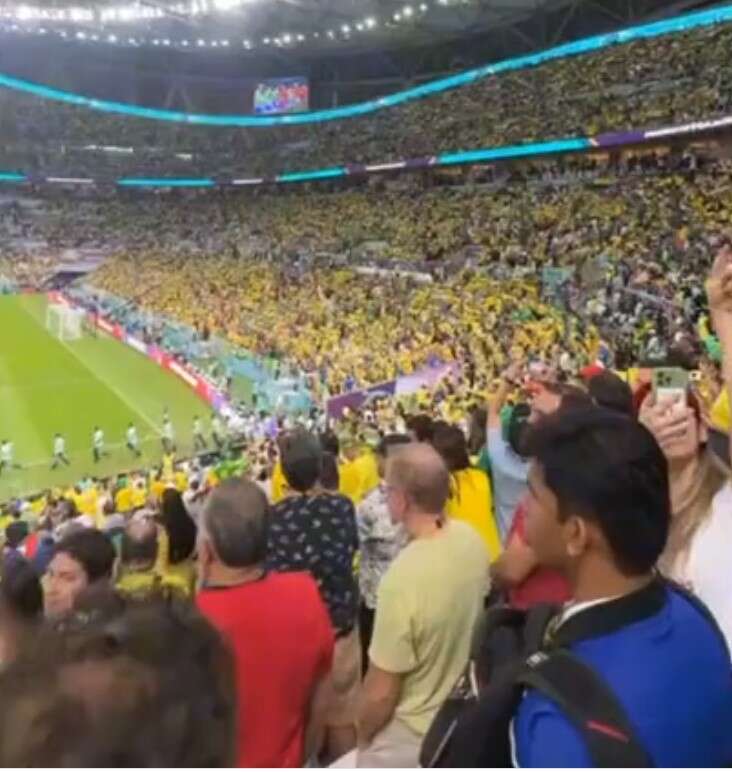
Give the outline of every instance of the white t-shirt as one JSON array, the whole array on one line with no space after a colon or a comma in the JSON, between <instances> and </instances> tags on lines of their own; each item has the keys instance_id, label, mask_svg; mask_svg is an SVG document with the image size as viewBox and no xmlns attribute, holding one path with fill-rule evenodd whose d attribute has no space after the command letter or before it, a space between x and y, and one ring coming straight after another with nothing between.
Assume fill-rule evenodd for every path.
<instances>
[{"instance_id":1,"label":"white t-shirt","mask_svg":"<svg viewBox=\"0 0 732 772\"><path fill-rule=\"evenodd\" d=\"M701 525L693 537L685 566L679 571L675 572L677 580L689 586L708 607L715 617L729 645L732 649L732 482L728 481L718 492L712 502L712 511L706 522Z\"/></svg>"}]
</instances>

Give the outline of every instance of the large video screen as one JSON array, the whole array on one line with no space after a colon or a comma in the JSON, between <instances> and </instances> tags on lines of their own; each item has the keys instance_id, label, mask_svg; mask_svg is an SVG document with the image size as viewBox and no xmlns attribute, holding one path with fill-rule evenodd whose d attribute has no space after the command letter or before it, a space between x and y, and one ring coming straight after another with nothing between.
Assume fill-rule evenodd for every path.
<instances>
[{"instance_id":1,"label":"large video screen","mask_svg":"<svg viewBox=\"0 0 732 772\"><path fill-rule=\"evenodd\" d=\"M306 111L309 107L309 85L306 78L298 77L284 79L270 80L259 83L256 87L254 93L254 113L260 115L285 114Z\"/></svg>"}]
</instances>

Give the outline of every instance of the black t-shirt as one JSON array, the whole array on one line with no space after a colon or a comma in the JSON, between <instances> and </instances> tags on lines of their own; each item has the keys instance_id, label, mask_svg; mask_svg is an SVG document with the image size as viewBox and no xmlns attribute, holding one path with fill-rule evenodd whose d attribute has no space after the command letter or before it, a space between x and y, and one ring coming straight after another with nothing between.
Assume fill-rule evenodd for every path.
<instances>
[{"instance_id":1,"label":"black t-shirt","mask_svg":"<svg viewBox=\"0 0 732 772\"><path fill-rule=\"evenodd\" d=\"M315 496L295 496L286 498L274 507L270 527L268 546L268 567L276 571L309 571L318 584L322 598L328 609L335 632L348 632L354 627L358 608L358 591L353 569L353 557L359 546L354 506L350 500L338 494L320 494Z\"/></svg>"}]
</instances>

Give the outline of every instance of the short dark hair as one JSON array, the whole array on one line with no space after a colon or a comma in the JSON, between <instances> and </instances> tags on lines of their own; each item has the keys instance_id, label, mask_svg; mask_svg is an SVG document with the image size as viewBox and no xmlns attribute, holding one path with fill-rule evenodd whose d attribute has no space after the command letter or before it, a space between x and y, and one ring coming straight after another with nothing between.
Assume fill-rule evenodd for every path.
<instances>
[{"instance_id":1,"label":"short dark hair","mask_svg":"<svg viewBox=\"0 0 732 772\"><path fill-rule=\"evenodd\" d=\"M324 452L328 452L338 457L340 450L340 445L338 437L332 430L327 430L329 431L322 432L319 436L321 447Z\"/></svg>"},{"instance_id":2,"label":"short dark hair","mask_svg":"<svg viewBox=\"0 0 732 772\"><path fill-rule=\"evenodd\" d=\"M437 424L432 441L433 446L444 460L449 472L455 472L466 469L471 465L465 435L459 427L449 425Z\"/></svg>"},{"instance_id":3,"label":"short dark hair","mask_svg":"<svg viewBox=\"0 0 732 772\"><path fill-rule=\"evenodd\" d=\"M160 767L208 767L231 766L236 756L236 709L234 668L231 653L211 624L190 604L150 602L126 602L120 599L99 609L92 605L60 626L42 628L14 662L0 676L0 762L3 766Z\"/></svg>"},{"instance_id":4,"label":"short dark hair","mask_svg":"<svg viewBox=\"0 0 732 772\"><path fill-rule=\"evenodd\" d=\"M531 408L529 404L525 403L519 403L512 408L506 431L506 440L513 451L520 457L525 458L527 455L527 441L530 430L529 420L531 413Z\"/></svg>"},{"instance_id":5,"label":"short dark hair","mask_svg":"<svg viewBox=\"0 0 732 772\"><path fill-rule=\"evenodd\" d=\"M415 437L418 442L431 442L434 430L434 420L428 415L423 413L408 417L406 423L408 430L414 433Z\"/></svg>"},{"instance_id":6,"label":"short dark hair","mask_svg":"<svg viewBox=\"0 0 732 772\"><path fill-rule=\"evenodd\" d=\"M628 384L616 374L610 371L605 371L592 376L587 384L588 394L598 406L613 410L628 416L634 416L633 394Z\"/></svg>"},{"instance_id":7,"label":"short dark hair","mask_svg":"<svg viewBox=\"0 0 732 772\"><path fill-rule=\"evenodd\" d=\"M111 578L116 554L112 543L108 537L98 530L85 528L74 532L65 537L55 546L54 554L66 553L83 567L89 582Z\"/></svg>"},{"instance_id":8,"label":"short dark hair","mask_svg":"<svg viewBox=\"0 0 732 772\"><path fill-rule=\"evenodd\" d=\"M298 492L304 492L313 487L320 477L322 469L322 448L317 438L309 432L299 431L285 436L281 444L281 463L284 476L290 488Z\"/></svg>"},{"instance_id":9,"label":"short dark hair","mask_svg":"<svg viewBox=\"0 0 732 772\"><path fill-rule=\"evenodd\" d=\"M20 556L21 555L16 554L11 556L7 556L2 563L0 581L0 594L8 610L19 619L28 621L39 618L43 608L43 594L39 577L31 565Z\"/></svg>"},{"instance_id":10,"label":"short dark hair","mask_svg":"<svg viewBox=\"0 0 732 772\"><path fill-rule=\"evenodd\" d=\"M203 514L203 527L210 539L220 561L231 568L246 568L263 562L266 558L270 511L266 497L263 492L255 483L239 478L230 478L215 489L207 499Z\"/></svg>"},{"instance_id":11,"label":"short dark hair","mask_svg":"<svg viewBox=\"0 0 732 772\"><path fill-rule=\"evenodd\" d=\"M413 441L409 435L396 433L383 436L376 449L376 454L382 458L386 458L392 448L401 445L409 444Z\"/></svg>"},{"instance_id":12,"label":"short dark hair","mask_svg":"<svg viewBox=\"0 0 732 772\"><path fill-rule=\"evenodd\" d=\"M340 479L337 458L333 453L326 451L323 454L320 481L321 486L326 490L333 491L339 491Z\"/></svg>"},{"instance_id":13,"label":"short dark hair","mask_svg":"<svg viewBox=\"0 0 732 772\"><path fill-rule=\"evenodd\" d=\"M631 576L644 574L652 569L665 547L671 520L668 470L666 458L651 433L637 421L606 409L593 407L586 409L566 411L546 417L535 426L530 437L530 453L542 469L545 483L557 498L561 518L570 512L597 523L608 543L618 567L624 574Z\"/></svg>"},{"instance_id":14,"label":"short dark hair","mask_svg":"<svg viewBox=\"0 0 732 772\"><path fill-rule=\"evenodd\" d=\"M543 382L542 385L545 390L555 395L560 397L560 405L558 409L559 412L588 408L593 404L592 399L584 389L577 385L554 382Z\"/></svg>"}]
</instances>

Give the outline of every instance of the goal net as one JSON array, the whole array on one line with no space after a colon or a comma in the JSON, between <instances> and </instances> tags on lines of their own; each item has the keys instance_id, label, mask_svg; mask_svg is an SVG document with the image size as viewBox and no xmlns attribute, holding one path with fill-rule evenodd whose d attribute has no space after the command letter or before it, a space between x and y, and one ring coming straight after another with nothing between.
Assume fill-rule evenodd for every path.
<instances>
[{"instance_id":1,"label":"goal net","mask_svg":"<svg viewBox=\"0 0 732 772\"><path fill-rule=\"evenodd\" d=\"M51 304L47 307L46 314L46 328L54 336L63 341L72 341L82 338L84 312L62 304Z\"/></svg>"}]
</instances>

